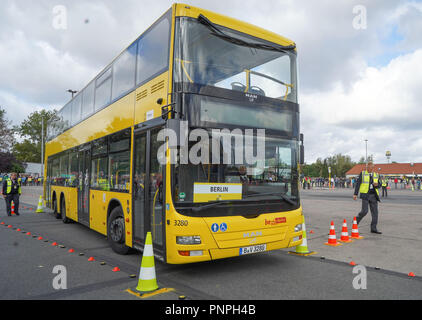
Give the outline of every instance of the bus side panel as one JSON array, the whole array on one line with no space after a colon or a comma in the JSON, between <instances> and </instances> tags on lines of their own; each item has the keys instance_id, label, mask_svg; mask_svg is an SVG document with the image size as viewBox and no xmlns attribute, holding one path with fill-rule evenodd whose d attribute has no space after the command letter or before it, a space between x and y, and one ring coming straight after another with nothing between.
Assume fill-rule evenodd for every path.
<instances>
[{"instance_id":1,"label":"bus side panel","mask_svg":"<svg viewBox=\"0 0 422 320\"><path fill-rule=\"evenodd\" d=\"M89 203L90 207L89 211L90 215L90 228L104 235L107 235L107 218L108 200L107 193L103 191L99 190L100 191L94 190L90 190L90 201Z\"/></svg>"},{"instance_id":2,"label":"bus side panel","mask_svg":"<svg viewBox=\"0 0 422 320\"><path fill-rule=\"evenodd\" d=\"M63 133L63 134L49 142L47 147L50 154L55 154L71 148L75 146L83 144L117 132L129 128L133 125L133 117L135 96L135 92L131 92L126 96L93 115L79 124Z\"/></svg>"},{"instance_id":3,"label":"bus side panel","mask_svg":"<svg viewBox=\"0 0 422 320\"><path fill-rule=\"evenodd\" d=\"M165 72L159 76L140 87L136 91L135 119L134 125L135 124L141 123L161 116L162 112L161 108L167 104L168 76L170 72ZM163 98L163 102L161 105L157 103L157 99Z\"/></svg>"},{"instance_id":4,"label":"bus side panel","mask_svg":"<svg viewBox=\"0 0 422 320\"><path fill-rule=\"evenodd\" d=\"M78 193L78 189L76 188L67 188L66 203L66 217L70 219L77 222L78 220L78 201L77 197Z\"/></svg>"},{"instance_id":5,"label":"bus side panel","mask_svg":"<svg viewBox=\"0 0 422 320\"><path fill-rule=\"evenodd\" d=\"M127 247L132 247L133 245L133 241L132 243L133 238L133 234L132 213L132 209L131 205L132 201L132 196L131 194L123 193L119 193L119 198L123 207L123 211L125 219L126 242Z\"/></svg>"},{"instance_id":6,"label":"bus side panel","mask_svg":"<svg viewBox=\"0 0 422 320\"><path fill-rule=\"evenodd\" d=\"M130 205L131 195L127 193L111 192L104 191L98 190L90 190L90 228L104 235L107 235L108 212L109 208L112 203L117 201L122 206L122 210L124 215L125 222L126 236L126 245L130 247L132 246L132 236L131 213L131 207Z\"/></svg>"}]
</instances>

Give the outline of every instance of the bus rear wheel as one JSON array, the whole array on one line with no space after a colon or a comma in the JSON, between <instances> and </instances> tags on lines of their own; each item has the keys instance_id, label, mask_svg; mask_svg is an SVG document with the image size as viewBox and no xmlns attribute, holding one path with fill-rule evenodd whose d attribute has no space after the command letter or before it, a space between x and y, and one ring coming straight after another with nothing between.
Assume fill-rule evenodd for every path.
<instances>
[{"instance_id":1,"label":"bus rear wheel","mask_svg":"<svg viewBox=\"0 0 422 320\"><path fill-rule=\"evenodd\" d=\"M68 224L72 221L66 217L66 205L65 200L66 199L62 198L61 205L61 215L63 223Z\"/></svg>"},{"instance_id":2,"label":"bus rear wheel","mask_svg":"<svg viewBox=\"0 0 422 320\"><path fill-rule=\"evenodd\" d=\"M58 211L57 198L54 198L53 203L53 207L54 215L56 219L61 219L61 215Z\"/></svg>"},{"instance_id":3,"label":"bus rear wheel","mask_svg":"<svg viewBox=\"0 0 422 320\"><path fill-rule=\"evenodd\" d=\"M126 240L126 236L124 216L121 207L117 207L112 210L111 214L108 221L108 240L113 251L121 255L125 255L130 252L130 248L125 245Z\"/></svg>"}]
</instances>

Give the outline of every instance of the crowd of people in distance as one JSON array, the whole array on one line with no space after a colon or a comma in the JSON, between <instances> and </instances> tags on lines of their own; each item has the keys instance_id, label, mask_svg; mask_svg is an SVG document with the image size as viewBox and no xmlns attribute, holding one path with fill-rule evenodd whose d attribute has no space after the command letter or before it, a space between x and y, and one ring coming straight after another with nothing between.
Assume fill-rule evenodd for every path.
<instances>
[{"instance_id":1,"label":"crowd of people in distance","mask_svg":"<svg viewBox=\"0 0 422 320\"><path fill-rule=\"evenodd\" d=\"M357 177L347 178L332 177L330 182L328 178L316 177L301 177L301 185L303 189L320 188L354 188L357 181ZM421 177L405 177L395 178L387 178L387 187L394 189L405 189L422 190L422 182ZM381 178L385 178L382 175Z\"/></svg>"},{"instance_id":2,"label":"crowd of people in distance","mask_svg":"<svg viewBox=\"0 0 422 320\"><path fill-rule=\"evenodd\" d=\"M23 174L19 174L18 177L18 181L21 185L22 186L42 186L43 182L43 177L39 176L40 175ZM10 177L10 173L0 173L0 184L9 177Z\"/></svg>"}]
</instances>

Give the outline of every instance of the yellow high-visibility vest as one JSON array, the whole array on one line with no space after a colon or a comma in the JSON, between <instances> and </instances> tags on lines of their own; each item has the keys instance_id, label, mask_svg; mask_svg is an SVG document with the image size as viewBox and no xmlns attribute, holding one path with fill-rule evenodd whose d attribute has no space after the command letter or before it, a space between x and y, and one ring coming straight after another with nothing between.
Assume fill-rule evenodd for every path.
<instances>
[{"instance_id":1,"label":"yellow high-visibility vest","mask_svg":"<svg viewBox=\"0 0 422 320\"><path fill-rule=\"evenodd\" d=\"M110 191L110 186L107 179L98 179L98 183L100 188L105 191Z\"/></svg>"},{"instance_id":2,"label":"yellow high-visibility vest","mask_svg":"<svg viewBox=\"0 0 422 320\"><path fill-rule=\"evenodd\" d=\"M362 179L359 192L362 194L367 194L369 190L370 175L367 171L363 171L362 174ZM378 183L379 177L377 173L375 172L373 172L373 183ZM379 195L379 192L377 188L375 188L377 195Z\"/></svg>"},{"instance_id":3,"label":"yellow high-visibility vest","mask_svg":"<svg viewBox=\"0 0 422 320\"><path fill-rule=\"evenodd\" d=\"M9 179L7 181L7 186L6 193L9 194L11 193L12 189L12 181L13 180ZM19 182L18 183L18 193L21 194L21 186Z\"/></svg>"}]
</instances>

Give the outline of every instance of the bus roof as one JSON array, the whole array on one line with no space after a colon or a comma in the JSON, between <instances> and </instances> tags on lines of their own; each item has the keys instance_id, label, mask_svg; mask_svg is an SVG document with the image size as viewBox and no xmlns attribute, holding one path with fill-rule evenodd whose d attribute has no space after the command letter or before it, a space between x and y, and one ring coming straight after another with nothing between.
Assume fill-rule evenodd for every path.
<instances>
[{"instance_id":1,"label":"bus roof","mask_svg":"<svg viewBox=\"0 0 422 320\"><path fill-rule=\"evenodd\" d=\"M220 25L251 35L258 38L262 39L285 46L288 46L296 44L291 40L286 38L275 33L256 26L236 19L219 14L206 10L181 3L177 3L172 6L176 16L182 16L187 17L198 18L200 14L204 15L214 23Z\"/></svg>"}]
</instances>

